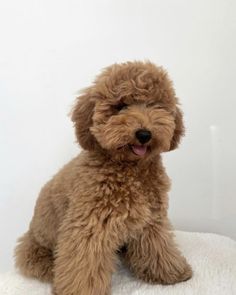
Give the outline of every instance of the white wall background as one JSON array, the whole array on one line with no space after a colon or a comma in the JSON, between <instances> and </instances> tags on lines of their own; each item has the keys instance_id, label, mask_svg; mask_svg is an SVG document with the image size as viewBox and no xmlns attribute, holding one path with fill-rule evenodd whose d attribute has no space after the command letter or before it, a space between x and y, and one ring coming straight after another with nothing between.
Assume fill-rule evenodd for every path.
<instances>
[{"instance_id":1,"label":"white wall background","mask_svg":"<svg viewBox=\"0 0 236 295\"><path fill-rule=\"evenodd\" d=\"M41 186L64 164L79 152L75 140L71 122L67 116L72 104L77 90L89 85L101 68L115 62L138 59L148 59L167 68L175 83L177 93L181 100L185 114L187 133L180 149L165 156L165 161L173 183L172 191L170 195L170 213L172 221L178 229L215 232L236 238L236 181L235 177L236 157L236 101L235 97L236 47L236 2L228 0L142 0L63 1L57 0L9 0L0 2L0 272L12 268L12 252L16 238L26 230L32 215L34 204Z\"/></svg>"}]
</instances>

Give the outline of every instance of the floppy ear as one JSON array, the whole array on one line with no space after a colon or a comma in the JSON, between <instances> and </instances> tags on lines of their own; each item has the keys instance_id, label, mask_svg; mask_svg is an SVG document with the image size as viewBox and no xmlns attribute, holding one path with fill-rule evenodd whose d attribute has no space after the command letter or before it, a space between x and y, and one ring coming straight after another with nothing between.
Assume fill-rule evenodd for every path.
<instances>
[{"instance_id":1,"label":"floppy ear","mask_svg":"<svg viewBox=\"0 0 236 295\"><path fill-rule=\"evenodd\" d=\"M93 150L95 147L97 143L95 137L91 134L90 129L93 123L92 118L94 112L94 108L95 104L88 90L84 94L78 97L74 106L72 110L72 116L71 118L74 123L76 136L78 141L82 148L86 150Z\"/></svg>"},{"instance_id":2,"label":"floppy ear","mask_svg":"<svg viewBox=\"0 0 236 295\"><path fill-rule=\"evenodd\" d=\"M185 130L183 122L183 116L182 111L178 108L180 107L176 107L175 122L175 129L174 134L171 141L170 148L169 150L173 150L177 148L179 144L181 139L185 132Z\"/></svg>"}]
</instances>

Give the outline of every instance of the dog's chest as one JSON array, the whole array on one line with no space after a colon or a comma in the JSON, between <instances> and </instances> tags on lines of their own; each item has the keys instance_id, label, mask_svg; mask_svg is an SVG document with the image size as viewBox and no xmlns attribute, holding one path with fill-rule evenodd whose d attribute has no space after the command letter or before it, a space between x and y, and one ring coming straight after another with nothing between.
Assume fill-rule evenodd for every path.
<instances>
[{"instance_id":1,"label":"dog's chest","mask_svg":"<svg viewBox=\"0 0 236 295\"><path fill-rule=\"evenodd\" d=\"M160 188L157 187L161 185L152 175L142 175L133 169L124 169L106 174L104 173L100 173L99 192L102 196L102 201L105 207L110 209L110 216L115 217L122 218L127 226L133 230L143 228L146 224L150 222L153 216L153 210L159 206L160 199L159 194Z\"/></svg>"},{"instance_id":2,"label":"dog's chest","mask_svg":"<svg viewBox=\"0 0 236 295\"><path fill-rule=\"evenodd\" d=\"M137 167L131 166L117 166L113 163L105 163L102 165L96 165L88 167L79 175L79 181L76 192L77 198L73 205L78 209L78 219L88 216L94 220L103 227L108 227L110 231L120 228L129 235L133 232L139 231L148 224L152 223L157 217L162 209L167 207L167 202L166 193L169 187L168 179L161 164L157 165L141 170Z\"/></svg>"}]
</instances>

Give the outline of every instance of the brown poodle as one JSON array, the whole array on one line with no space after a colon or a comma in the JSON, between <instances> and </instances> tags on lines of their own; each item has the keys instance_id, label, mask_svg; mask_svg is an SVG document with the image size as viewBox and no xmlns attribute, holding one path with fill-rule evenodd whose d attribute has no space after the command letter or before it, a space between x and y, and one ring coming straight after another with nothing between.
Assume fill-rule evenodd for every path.
<instances>
[{"instance_id":1,"label":"brown poodle","mask_svg":"<svg viewBox=\"0 0 236 295\"><path fill-rule=\"evenodd\" d=\"M167 216L168 202L167 193L170 187L170 182L163 166L160 153L176 149L184 132L182 116L172 84L164 70L149 62L128 62L110 66L99 75L92 86L86 89L76 102L72 115L78 141L85 151L70 162L42 188L28 232L20 239L16 249L16 265L24 275L37 278L43 281L52 281L54 295L111 295L111 277L120 256L137 278L150 283L172 284L190 279L192 273L191 268L176 246Z\"/></svg>"}]
</instances>

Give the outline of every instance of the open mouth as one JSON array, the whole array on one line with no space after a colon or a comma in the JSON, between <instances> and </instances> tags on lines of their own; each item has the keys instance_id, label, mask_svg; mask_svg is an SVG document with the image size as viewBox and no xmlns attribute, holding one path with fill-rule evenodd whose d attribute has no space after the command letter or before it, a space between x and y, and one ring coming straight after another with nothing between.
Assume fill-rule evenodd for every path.
<instances>
[{"instance_id":1,"label":"open mouth","mask_svg":"<svg viewBox=\"0 0 236 295\"><path fill-rule=\"evenodd\" d=\"M144 156L147 152L147 146L141 145L130 145L130 147L132 151L135 155L142 156Z\"/></svg>"},{"instance_id":2,"label":"open mouth","mask_svg":"<svg viewBox=\"0 0 236 295\"><path fill-rule=\"evenodd\" d=\"M128 144L126 145L125 145L118 147L118 150L122 149L126 147L128 147L132 152L134 154L137 156L141 157L145 155L148 152L149 148L148 146L142 145L132 144Z\"/></svg>"}]
</instances>

